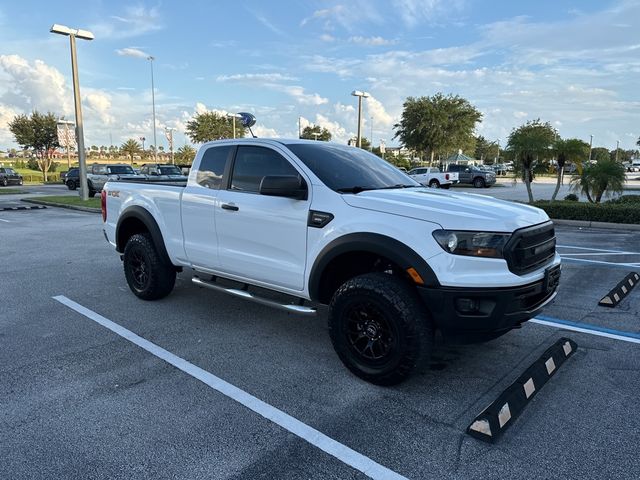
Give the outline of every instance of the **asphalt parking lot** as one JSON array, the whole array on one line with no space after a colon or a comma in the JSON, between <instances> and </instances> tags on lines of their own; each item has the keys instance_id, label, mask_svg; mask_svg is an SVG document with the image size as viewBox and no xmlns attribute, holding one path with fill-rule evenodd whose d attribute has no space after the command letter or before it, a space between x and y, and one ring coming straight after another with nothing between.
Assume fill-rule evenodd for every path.
<instances>
[{"instance_id":1,"label":"asphalt parking lot","mask_svg":"<svg viewBox=\"0 0 640 480\"><path fill-rule=\"evenodd\" d=\"M468 346L438 345L428 368L399 387L385 388L364 383L349 373L335 356L328 337L325 313L313 318L298 317L194 287L187 272L180 275L174 293L159 302L141 302L129 292L118 256L103 239L100 215L49 208L38 211L0 211L1 276L0 347L0 478L251 478L368 478L353 465L364 465L373 478L635 478L639 470L640 416L637 393L640 388L640 287L632 290L615 308L598 307L597 303L630 271L640 271L640 233L557 226L558 246L564 260L559 296L538 320L489 343ZM472 420L551 344L563 336L578 343L578 350L557 372L495 444L486 444L464 433ZM237 400L251 404L253 397L265 403L251 410ZM339 455L325 453L318 445L339 451ZM183 368L170 365L166 353ZM151 352L139 346L152 341ZM114 322L110 331L103 320Z\"/></svg>"}]
</instances>

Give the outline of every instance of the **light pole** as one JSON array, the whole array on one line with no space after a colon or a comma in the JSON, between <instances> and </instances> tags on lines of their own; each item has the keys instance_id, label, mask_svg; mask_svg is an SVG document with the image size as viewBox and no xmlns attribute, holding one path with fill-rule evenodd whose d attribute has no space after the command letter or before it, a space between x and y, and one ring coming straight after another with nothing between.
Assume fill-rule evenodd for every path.
<instances>
[{"instance_id":1,"label":"light pole","mask_svg":"<svg viewBox=\"0 0 640 480\"><path fill-rule=\"evenodd\" d=\"M380 141L380 150L382 158L383 159L385 159L386 145L386 140L381 138Z\"/></svg>"},{"instance_id":2,"label":"light pole","mask_svg":"<svg viewBox=\"0 0 640 480\"><path fill-rule=\"evenodd\" d=\"M314 137L315 141L318 141L318 138L321 134L322 133L312 132L312 134Z\"/></svg>"},{"instance_id":3,"label":"light pole","mask_svg":"<svg viewBox=\"0 0 640 480\"><path fill-rule=\"evenodd\" d=\"M298 118L298 125L299 135L299 139L301 139L302 131L301 122L302 118L300 115Z\"/></svg>"},{"instance_id":4,"label":"light pole","mask_svg":"<svg viewBox=\"0 0 640 480\"><path fill-rule=\"evenodd\" d=\"M358 114L357 137L357 144L358 148L361 148L361 140L362 106L362 97L367 98L371 95L369 93L362 91L354 90L350 95L358 97Z\"/></svg>"},{"instance_id":5,"label":"light pole","mask_svg":"<svg viewBox=\"0 0 640 480\"><path fill-rule=\"evenodd\" d=\"M615 161L618 162L619 154L619 140L617 140L616 145L616 154Z\"/></svg>"},{"instance_id":6,"label":"light pole","mask_svg":"<svg viewBox=\"0 0 640 480\"><path fill-rule=\"evenodd\" d=\"M51 28L49 32L69 36L70 40L73 85L74 93L74 102L76 122L76 132L78 149L80 192L80 196L83 201L88 200L86 158L86 154L84 146L84 137L78 74L76 48L76 37L81 39L90 40L95 39L94 34L86 30L76 29L72 29L64 25L54 24Z\"/></svg>"},{"instance_id":7,"label":"light pole","mask_svg":"<svg viewBox=\"0 0 640 480\"><path fill-rule=\"evenodd\" d=\"M370 130L370 152L374 151L373 150L373 116L370 116L370 123L371 121Z\"/></svg>"},{"instance_id":8,"label":"light pole","mask_svg":"<svg viewBox=\"0 0 640 480\"><path fill-rule=\"evenodd\" d=\"M155 95L154 82L153 65L153 61L156 59L152 56L148 56L146 59L150 61L151 73L151 86L152 100L153 130L154 152L154 161L158 162L157 161L157 157L156 152L158 147L157 143L156 132L156 126L155 103Z\"/></svg>"},{"instance_id":9,"label":"light pole","mask_svg":"<svg viewBox=\"0 0 640 480\"><path fill-rule=\"evenodd\" d=\"M236 139L236 118L242 118L242 116L238 114L227 113L226 116L228 118L232 118L233 130L233 138Z\"/></svg>"},{"instance_id":10,"label":"light pole","mask_svg":"<svg viewBox=\"0 0 640 480\"><path fill-rule=\"evenodd\" d=\"M590 135L590 139L589 148L590 148L589 153L589 162L591 162L592 152L592 148L593 134Z\"/></svg>"}]
</instances>

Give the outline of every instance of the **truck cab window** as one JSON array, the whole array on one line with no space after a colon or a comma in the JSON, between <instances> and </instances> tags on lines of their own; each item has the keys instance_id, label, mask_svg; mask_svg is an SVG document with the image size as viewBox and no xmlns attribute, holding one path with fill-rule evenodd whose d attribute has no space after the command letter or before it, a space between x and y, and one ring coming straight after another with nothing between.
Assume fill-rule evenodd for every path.
<instances>
[{"instance_id":1,"label":"truck cab window","mask_svg":"<svg viewBox=\"0 0 640 480\"><path fill-rule=\"evenodd\" d=\"M295 168L285 158L275 151L268 148L248 146L239 146L237 152L232 175L231 189L233 190L254 193L258 193L263 176L273 175L298 176L299 174Z\"/></svg>"},{"instance_id":2,"label":"truck cab window","mask_svg":"<svg viewBox=\"0 0 640 480\"><path fill-rule=\"evenodd\" d=\"M219 189L224 171L226 163L233 150L233 146L218 146L209 148L205 151L201 161L200 166L197 172L196 182L203 187L213 189Z\"/></svg>"}]
</instances>

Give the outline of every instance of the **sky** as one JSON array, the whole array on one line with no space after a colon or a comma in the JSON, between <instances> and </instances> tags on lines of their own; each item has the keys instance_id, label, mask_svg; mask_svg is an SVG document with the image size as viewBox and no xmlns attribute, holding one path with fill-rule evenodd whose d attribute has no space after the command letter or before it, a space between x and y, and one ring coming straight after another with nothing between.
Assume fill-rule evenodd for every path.
<instances>
[{"instance_id":1,"label":"sky","mask_svg":"<svg viewBox=\"0 0 640 480\"><path fill-rule=\"evenodd\" d=\"M129 138L146 137L146 145L152 144L151 64L146 58L153 55L158 144L167 148L164 128L175 128L175 148L189 142L184 133L186 122L201 111L252 112L258 120L253 132L260 137L298 137L298 125L317 124L330 130L335 141L346 142L357 130L357 99L349 94L356 89L371 93L363 103L363 134L377 144L398 145L393 126L400 119L405 98L451 93L465 97L484 114L476 133L504 145L511 129L537 117L554 125L563 137L578 137L588 142L593 134L593 146L634 148L640 134L640 0L493 0L375 0L257 1L195 0L147 2L83 0L58 2L23 0L0 3L0 150L16 146L6 124L16 115L38 110L74 119L69 38L48 33L53 22L89 30L95 34L95 41L78 40L78 60L86 146L119 145Z\"/></svg>"}]
</instances>

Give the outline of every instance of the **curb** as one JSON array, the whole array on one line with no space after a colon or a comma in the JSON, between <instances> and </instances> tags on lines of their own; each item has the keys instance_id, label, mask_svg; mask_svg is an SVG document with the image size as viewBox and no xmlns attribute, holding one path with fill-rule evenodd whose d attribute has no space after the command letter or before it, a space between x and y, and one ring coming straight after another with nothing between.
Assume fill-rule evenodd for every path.
<instances>
[{"instance_id":1,"label":"curb","mask_svg":"<svg viewBox=\"0 0 640 480\"><path fill-rule=\"evenodd\" d=\"M594 221L575 220L561 219L551 219L555 225L560 225L580 227L587 228L595 228L619 230L629 230L640 231L640 224L630 224L614 223Z\"/></svg>"},{"instance_id":2,"label":"curb","mask_svg":"<svg viewBox=\"0 0 640 480\"><path fill-rule=\"evenodd\" d=\"M97 208L69 205L61 204L39 200L27 199L21 199L20 201L24 202L55 207L68 209L75 210L92 213L101 213L101 209Z\"/></svg>"}]
</instances>

